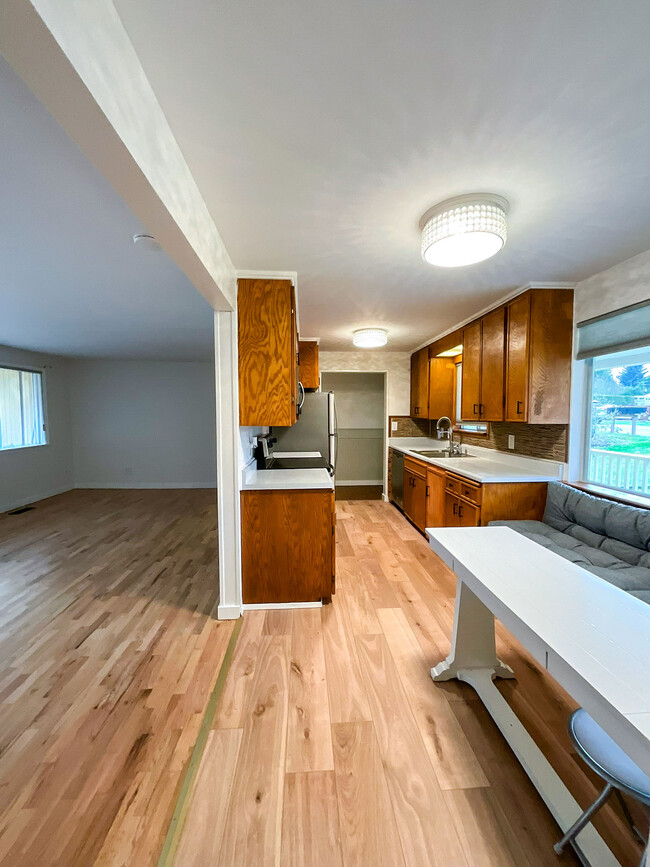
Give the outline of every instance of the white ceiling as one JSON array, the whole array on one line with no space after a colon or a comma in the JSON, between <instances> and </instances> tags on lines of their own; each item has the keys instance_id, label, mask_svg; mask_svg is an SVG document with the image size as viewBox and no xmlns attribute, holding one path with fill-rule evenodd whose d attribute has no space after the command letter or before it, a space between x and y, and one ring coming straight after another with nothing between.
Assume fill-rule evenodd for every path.
<instances>
[{"instance_id":1,"label":"white ceiling","mask_svg":"<svg viewBox=\"0 0 650 867\"><path fill-rule=\"evenodd\" d=\"M650 4L645 0L400 0L354 0L250 2L195 0L190 6L173 0L117 0L116 6L237 268L298 270L302 335L321 337L323 349L349 348L352 328L384 324L390 331L389 349L410 349L516 287L530 281L577 281L650 247ZM434 269L420 259L418 222L423 212L443 198L474 191L495 192L511 200L509 244L494 260L454 271Z\"/></svg>"},{"instance_id":2,"label":"white ceiling","mask_svg":"<svg viewBox=\"0 0 650 867\"><path fill-rule=\"evenodd\" d=\"M86 159L6 62L0 57L0 165L0 274L0 344L65 355L125 358L196 360L213 358L213 311L164 252L149 254L133 246L132 235L146 230L109 184Z\"/></svg>"}]
</instances>

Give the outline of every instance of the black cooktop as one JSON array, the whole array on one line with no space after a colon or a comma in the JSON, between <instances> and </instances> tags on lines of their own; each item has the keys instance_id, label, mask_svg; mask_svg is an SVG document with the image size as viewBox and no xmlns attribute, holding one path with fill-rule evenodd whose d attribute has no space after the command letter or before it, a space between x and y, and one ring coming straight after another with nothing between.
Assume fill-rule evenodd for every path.
<instances>
[{"instance_id":1,"label":"black cooktop","mask_svg":"<svg viewBox=\"0 0 650 867\"><path fill-rule=\"evenodd\" d=\"M321 457L316 458L298 457L289 458L287 457L278 458L274 457L269 457L266 461L266 469L297 469L320 468L329 469L329 465L325 459Z\"/></svg>"}]
</instances>

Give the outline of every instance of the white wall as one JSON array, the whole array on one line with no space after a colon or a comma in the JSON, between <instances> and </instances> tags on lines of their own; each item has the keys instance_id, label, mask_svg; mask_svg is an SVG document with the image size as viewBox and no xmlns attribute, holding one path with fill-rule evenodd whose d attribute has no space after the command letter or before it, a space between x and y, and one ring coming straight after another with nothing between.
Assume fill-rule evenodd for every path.
<instances>
[{"instance_id":1,"label":"white wall","mask_svg":"<svg viewBox=\"0 0 650 867\"><path fill-rule=\"evenodd\" d=\"M68 372L68 361L62 357L44 355L24 350L0 346L0 365L19 366L42 370L46 403L45 409L48 428L48 445L0 451L0 513L62 492L73 487L73 465Z\"/></svg>"},{"instance_id":2,"label":"white wall","mask_svg":"<svg viewBox=\"0 0 650 867\"><path fill-rule=\"evenodd\" d=\"M214 365L208 362L120 361L78 359L70 361L70 382L75 486L109 488L216 487L215 402Z\"/></svg>"},{"instance_id":3,"label":"white wall","mask_svg":"<svg viewBox=\"0 0 650 867\"><path fill-rule=\"evenodd\" d=\"M650 299L650 249L578 283L575 288L574 302L575 306L575 321L578 322L608 313L623 307Z\"/></svg>"},{"instance_id":4,"label":"white wall","mask_svg":"<svg viewBox=\"0 0 650 867\"><path fill-rule=\"evenodd\" d=\"M387 410L389 415L410 415L410 353L374 351L364 351L320 352L319 357L320 371L362 371L387 372Z\"/></svg>"}]
</instances>

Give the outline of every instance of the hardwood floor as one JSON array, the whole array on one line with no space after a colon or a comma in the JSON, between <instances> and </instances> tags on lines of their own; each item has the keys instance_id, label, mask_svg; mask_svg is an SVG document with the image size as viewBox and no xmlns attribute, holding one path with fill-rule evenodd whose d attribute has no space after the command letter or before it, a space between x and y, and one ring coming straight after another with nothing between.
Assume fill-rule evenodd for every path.
<instances>
[{"instance_id":1,"label":"hardwood floor","mask_svg":"<svg viewBox=\"0 0 650 867\"><path fill-rule=\"evenodd\" d=\"M218 590L215 492L208 491L74 491L39 503L33 511L0 519L0 864L15 867L87 867L94 865L146 867L158 859L180 786L233 626L214 619ZM226 771L239 743L239 732L217 732L205 754Z\"/></svg>"},{"instance_id":2,"label":"hardwood floor","mask_svg":"<svg viewBox=\"0 0 650 867\"><path fill-rule=\"evenodd\" d=\"M428 669L449 652L456 578L427 547L426 541L393 506L380 502L342 501L337 504L338 589L332 604L319 609L246 613L200 774L192 794L175 867L282 865L366 867L408 865L543 867L578 862L570 851L558 859L551 847L562 834L471 687L458 683L432 684ZM574 704L506 631L499 630L499 653L517 674L517 681L502 681L501 689L580 802L585 805L596 796L595 782L571 751L564 725ZM595 822L624 867L636 867L641 855L619 813L608 807Z\"/></svg>"},{"instance_id":3,"label":"hardwood floor","mask_svg":"<svg viewBox=\"0 0 650 867\"><path fill-rule=\"evenodd\" d=\"M470 687L460 683L432 684L428 668L449 652L455 579L399 511L384 502L344 501L337 504L338 581L333 604L317 609L247 612L189 801L175 867L218 865L302 865L306 867L506 865L526 867L577 863L570 852L557 859L551 847L560 834L542 801ZM34 511L0 520L0 864L15 867L149 866L157 863L187 766L234 624L213 619L217 595L214 493L202 491L72 492L38 504ZM574 704L505 631L499 630L499 653L518 675L500 687L582 805L593 799L597 783L571 751L564 724ZM624 867L636 865L641 855L617 809L609 807L595 822Z\"/></svg>"}]
</instances>

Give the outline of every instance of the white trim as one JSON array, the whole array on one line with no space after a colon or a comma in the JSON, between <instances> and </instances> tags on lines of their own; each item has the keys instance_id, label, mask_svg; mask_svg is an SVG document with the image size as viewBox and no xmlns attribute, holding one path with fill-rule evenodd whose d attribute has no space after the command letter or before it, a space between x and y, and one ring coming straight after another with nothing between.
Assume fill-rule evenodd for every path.
<instances>
[{"instance_id":1,"label":"white trim","mask_svg":"<svg viewBox=\"0 0 650 867\"><path fill-rule=\"evenodd\" d=\"M545 283L535 282L530 282L502 296L482 309L435 336L427 340L410 351L412 354L449 334L458 329L472 322L518 296L531 289L539 288L556 289L574 289L576 284L564 282L549 282Z\"/></svg>"},{"instance_id":2,"label":"white trim","mask_svg":"<svg viewBox=\"0 0 650 867\"><path fill-rule=\"evenodd\" d=\"M48 492L41 493L27 497L5 504L0 505L0 514L22 507L22 506L35 504L43 500L74 490L74 486L71 485L60 488L54 489Z\"/></svg>"},{"instance_id":3,"label":"white trim","mask_svg":"<svg viewBox=\"0 0 650 867\"><path fill-rule=\"evenodd\" d=\"M241 613L242 595L241 556L241 536L239 450L238 344L237 327L237 310L230 312L215 311L215 364L218 528L219 546L219 593L218 618L223 610L225 619L233 619L232 610Z\"/></svg>"},{"instance_id":4,"label":"white trim","mask_svg":"<svg viewBox=\"0 0 650 867\"><path fill-rule=\"evenodd\" d=\"M371 486L369 485L378 486L383 486L383 482L382 478L377 480L351 480L335 481L335 487L356 486Z\"/></svg>"},{"instance_id":5,"label":"white trim","mask_svg":"<svg viewBox=\"0 0 650 867\"><path fill-rule=\"evenodd\" d=\"M260 604L247 603L242 606L243 611L252 610L285 610L311 608L322 608L322 601L313 601L311 602L275 603L258 603Z\"/></svg>"},{"instance_id":6,"label":"white trim","mask_svg":"<svg viewBox=\"0 0 650 867\"><path fill-rule=\"evenodd\" d=\"M382 500L385 502L390 502L388 495L384 493L382 493Z\"/></svg>"},{"instance_id":7,"label":"white trim","mask_svg":"<svg viewBox=\"0 0 650 867\"><path fill-rule=\"evenodd\" d=\"M242 610L240 605L219 605L217 607L217 618L220 620L228 620L237 619L241 616Z\"/></svg>"},{"instance_id":8,"label":"white trim","mask_svg":"<svg viewBox=\"0 0 650 867\"><path fill-rule=\"evenodd\" d=\"M185 489L216 489L216 479L211 482L109 482L76 482L73 489L89 489L114 490L130 489L135 490L176 489L180 490Z\"/></svg>"}]
</instances>

